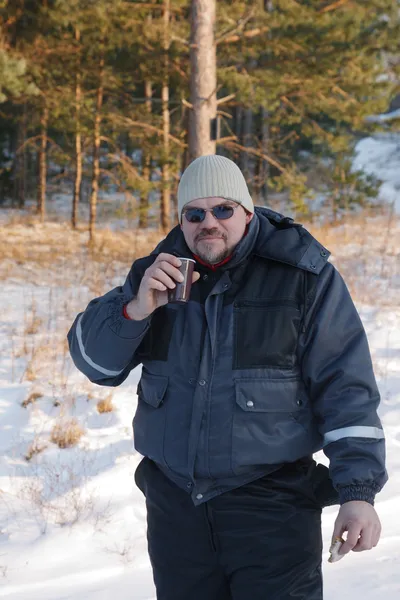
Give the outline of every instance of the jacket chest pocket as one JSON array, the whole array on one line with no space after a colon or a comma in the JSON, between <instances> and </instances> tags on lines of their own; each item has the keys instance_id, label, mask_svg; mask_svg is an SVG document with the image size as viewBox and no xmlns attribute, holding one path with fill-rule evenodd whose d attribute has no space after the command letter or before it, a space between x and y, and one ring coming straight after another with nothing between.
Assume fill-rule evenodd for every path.
<instances>
[{"instance_id":1,"label":"jacket chest pocket","mask_svg":"<svg viewBox=\"0 0 400 600\"><path fill-rule=\"evenodd\" d=\"M233 469L247 465L274 464L296 460L299 456L306 455L310 448L310 437L307 426L311 417L311 411L308 398L300 379L241 378L235 380L235 403L233 420L232 443L232 465Z\"/></svg>"},{"instance_id":2,"label":"jacket chest pocket","mask_svg":"<svg viewBox=\"0 0 400 600\"><path fill-rule=\"evenodd\" d=\"M234 303L234 342L233 369L240 369L266 367L293 368L296 358L296 350L301 318L301 313L299 305L290 300L267 301L243 300Z\"/></svg>"},{"instance_id":3,"label":"jacket chest pocket","mask_svg":"<svg viewBox=\"0 0 400 600\"><path fill-rule=\"evenodd\" d=\"M138 403L136 412L133 420L134 440L135 449L141 454L148 457L157 462L163 462L163 444L165 425L165 410L163 403L165 398L169 380L167 376L152 375L143 370L141 379L138 386Z\"/></svg>"}]
</instances>

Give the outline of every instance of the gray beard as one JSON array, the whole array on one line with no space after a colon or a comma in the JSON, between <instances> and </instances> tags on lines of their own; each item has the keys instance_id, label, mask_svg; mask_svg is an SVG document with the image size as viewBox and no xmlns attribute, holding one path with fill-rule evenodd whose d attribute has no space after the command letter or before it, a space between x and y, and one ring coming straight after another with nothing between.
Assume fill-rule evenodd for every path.
<instances>
[{"instance_id":1,"label":"gray beard","mask_svg":"<svg viewBox=\"0 0 400 600\"><path fill-rule=\"evenodd\" d=\"M218 251L210 245L203 243L201 252L196 246L195 249L195 253L200 259L209 264L216 264L222 261L230 255L230 250L226 247L223 249Z\"/></svg>"}]
</instances>

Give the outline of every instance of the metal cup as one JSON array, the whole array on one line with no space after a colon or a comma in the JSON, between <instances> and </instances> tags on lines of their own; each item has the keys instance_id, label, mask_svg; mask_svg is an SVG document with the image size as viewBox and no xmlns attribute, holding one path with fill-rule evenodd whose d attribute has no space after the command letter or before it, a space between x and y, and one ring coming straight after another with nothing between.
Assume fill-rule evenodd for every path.
<instances>
[{"instance_id":1,"label":"metal cup","mask_svg":"<svg viewBox=\"0 0 400 600\"><path fill-rule=\"evenodd\" d=\"M196 260L180 257L178 257L182 264L179 268L180 272L184 275L184 282L176 282L176 286L173 290L168 290L168 302L173 303L183 303L188 301L189 299L192 282L192 277L194 269L195 264Z\"/></svg>"}]
</instances>

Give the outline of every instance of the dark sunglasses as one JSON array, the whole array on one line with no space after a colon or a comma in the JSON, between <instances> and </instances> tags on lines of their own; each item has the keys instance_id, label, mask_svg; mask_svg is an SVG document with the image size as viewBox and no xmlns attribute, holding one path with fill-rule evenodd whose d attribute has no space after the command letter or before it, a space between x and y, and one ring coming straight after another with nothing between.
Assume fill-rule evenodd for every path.
<instances>
[{"instance_id":1,"label":"dark sunglasses","mask_svg":"<svg viewBox=\"0 0 400 600\"><path fill-rule=\"evenodd\" d=\"M233 206L225 204L221 204L216 206L211 209L207 209L199 208L195 207L186 209L183 213L188 222L193 223L199 223L204 221L207 212L211 212L214 218L221 220L225 220L230 218L233 216L234 212L239 205Z\"/></svg>"}]
</instances>

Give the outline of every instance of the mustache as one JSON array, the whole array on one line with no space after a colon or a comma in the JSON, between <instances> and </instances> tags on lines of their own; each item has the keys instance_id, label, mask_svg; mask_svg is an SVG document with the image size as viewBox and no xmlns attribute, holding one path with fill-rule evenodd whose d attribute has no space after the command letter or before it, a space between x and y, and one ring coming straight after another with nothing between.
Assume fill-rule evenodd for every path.
<instances>
[{"instance_id":1,"label":"mustache","mask_svg":"<svg viewBox=\"0 0 400 600\"><path fill-rule=\"evenodd\" d=\"M201 230L197 236L196 235L195 241L199 241L203 238L208 236L212 236L220 238L226 241L226 235L222 233L217 229L205 229Z\"/></svg>"}]
</instances>

